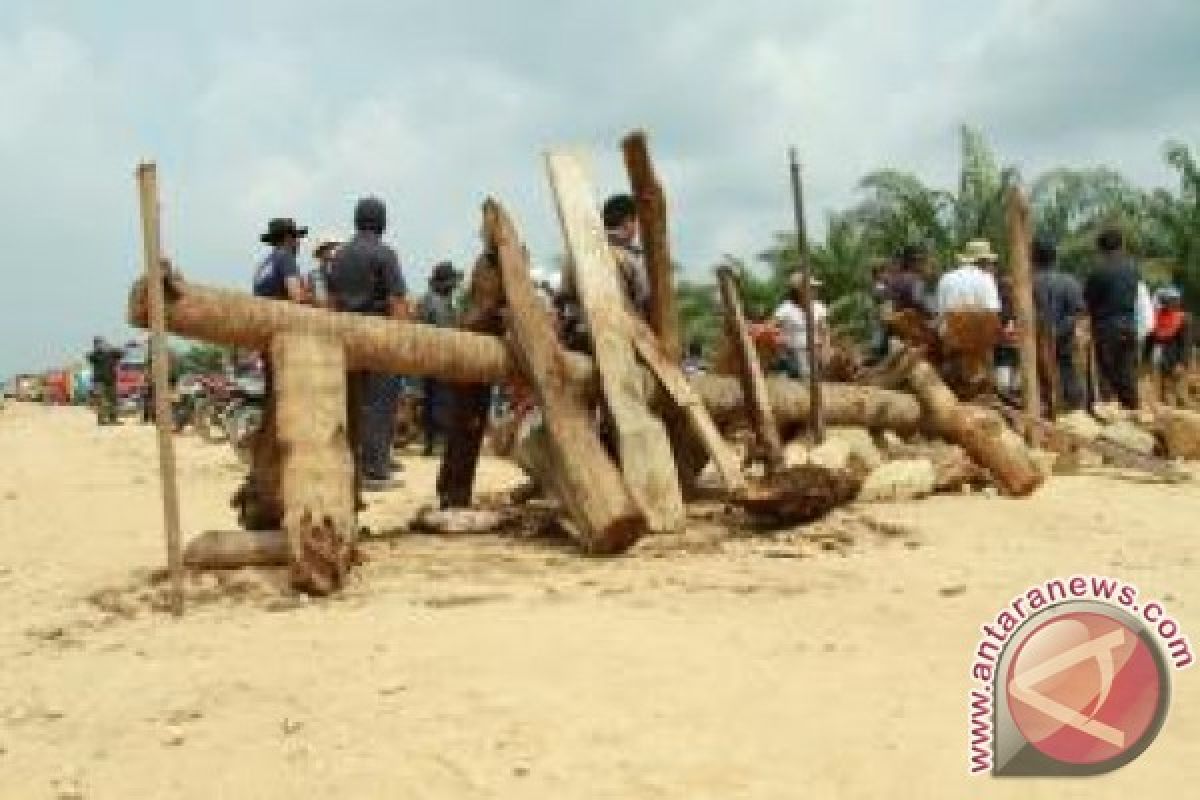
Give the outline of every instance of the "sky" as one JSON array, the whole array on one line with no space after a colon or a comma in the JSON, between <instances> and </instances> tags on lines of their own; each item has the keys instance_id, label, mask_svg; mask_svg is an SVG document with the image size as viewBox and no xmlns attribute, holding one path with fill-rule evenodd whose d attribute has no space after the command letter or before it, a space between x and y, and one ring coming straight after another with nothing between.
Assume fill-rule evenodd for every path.
<instances>
[{"instance_id":1,"label":"sky","mask_svg":"<svg viewBox=\"0 0 1200 800\"><path fill-rule=\"evenodd\" d=\"M0 376L59 365L85 351L95 333L121 340L127 288L142 267L134 167L147 158L159 164L164 248L189 279L244 288L263 253L258 238L270 216L292 216L316 232L345 237L356 197L376 193L390 205L389 240L399 251L410 286L422 290L431 265L444 257L468 267L477 249L481 201L494 195L511 210L537 262L548 265L563 250L541 157L549 147L579 147L590 153L598 195L626 189L618 142L630 129L645 128L669 200L674 251L690 277L703 278L724 253L752 256L792 222L786 156L789 144L801 150L810 226L819 231L826 212L855 202L859 177L883 165L911 170L937 186L955 182L960 124L981 127L1002 159L1030 175L1054 165L1112 165L1143 186L1173 185L1161 153L1168 138L1200 148L1200 5L1196 0L746 0L467 3L459 0L208 0L204 3L72 0L5 0L0 25L0 222L6 265L0 300Z\"/></svg>"}]
</instances>

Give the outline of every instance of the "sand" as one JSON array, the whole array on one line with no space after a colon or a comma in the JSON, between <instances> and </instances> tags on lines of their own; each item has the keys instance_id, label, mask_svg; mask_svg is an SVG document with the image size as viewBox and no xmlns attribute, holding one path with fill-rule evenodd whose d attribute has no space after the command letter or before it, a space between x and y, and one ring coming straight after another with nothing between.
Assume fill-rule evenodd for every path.
<instances>
[{"instance_id":1,"label":"sand","mask_svg":"<svg viewBox=\"0 0 1200 800\"><path fill-rule=\"evenodd\" d=\"M1108 797L1188 795L1200 777L1200 674L1177 673L1168 725L1142 758L1115 774L1087 781L1005 781L967 776L966 696L978 628L1025 586L1075 572L1113 574L1164 600L1185 630L1200 642L1199 490L1093 476L1057 479L1029 501L959 495L891 506L852 507L810 530L770 535L725 530L718 507L701 511L687 537L648 541L624 559L584 560L564 542L527 535L447 538L407 533L406 522L432 495L433 461L408 459L408 489L372 501L367 563L343 597L312 602L281 592L272 574L249 572L191 582L187 617L178 621L152 608L160 600L150 574L163 563L154 436L143 426L97 429L86 411L10 404L0 420L0 797L177 798L487 798ZM179 439L184 529L192 532L235 525L226 501L240 471L228 448ZM520 479L510 466L493 460L483 467L486 488L503 489Z\"/></svg>"}]
</instances>

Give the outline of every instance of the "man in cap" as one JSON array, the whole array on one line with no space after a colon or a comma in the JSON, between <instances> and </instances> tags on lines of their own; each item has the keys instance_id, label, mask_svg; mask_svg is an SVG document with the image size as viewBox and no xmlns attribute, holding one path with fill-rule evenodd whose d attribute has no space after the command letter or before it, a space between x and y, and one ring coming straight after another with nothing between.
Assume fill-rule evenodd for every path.
<instances>
[{"instance_id":1,"label":"man in cap","mask_svg":"<svg viewBox=\"0 0 1200 800\"><path fill-rule=\"evenodd\" d=\"M386 205L377 197L365 197L358 201L354 214L355 236L337 250L329 277L329 294L335 308L343 312L410 319L406 287L395 250L381 241L387 225ZM378 491L391 487L391 452L394 424L399 397L392 377L381 373L358 372L350 375L350 420L363 489Z\"/></svg>"},{"instance_id":2,"label":"man in cap","mask_svg":"<svg viewBox=\"0 0 1200 800\"><path fill-rule=\"evenodd\" d=\"M1184 308L1182 292L1176 286L1167 286L1157 293L1158 302L1154 321L1149 340L1151 344L1154 362L1158 371L1163 402L1170 403L1183 400L1180 405L1187 403L1180 389L1180 382L1190 359L1193 337L1191 317Z\"/></svg>"},{"instance_id":3,"label":"man in cap","mask_svg":"<svg viewBox=\"0 0 1200 800\"><path fill-rule=\"evenodd\" d=\"M269 221L267 231L259 237L262 242L271 246L271 251L260 263L255 273L253 284L254 294L259 297L303 303L308 301L308 296L296 262L300 240L307 235L309 229L297 226L294 220L289 218L276 218Z\"/></svg>"},{"instance_id":4,"label":"man in cap","mask_svg":"<svg viewBox=\"0 0 1200 800\"><path fill-rule=\"evenodd\" d=\"M333 308L332 301L329 292L329 279L336 254L341 242L329 237L322 237L312 252L317 265L308 275L307 288L313 304L322 308Z\"/></svg>"},{"instance_id":5,"label":"man in cap","mask_svg":"<svg viewBox=\"0 0 1200 800\"><path fill-rule=\"evenodd\" d=\"M1139 345L1138 326L1139 272L1124 251L1124 236L1116 228L1107 228L1097 237L1098 261L1087 276L1084 287L1084 297L1091 318L1097 365L1102 381L1102 392L1106 397L1115 394L1122 407L1137 410L1139 403L1136 370Z\"/></svg>"},{"instance_id":6,"label":"man in cap","mask_svg":"<svg viewBox=\"0 0 1200 800\"><path fill-rule=\"evenodd\" d=\"M92 380L96 398L97 422L100 426L118 424L117 407L117 376L118 366L124 354L124 350L109 345L103 337L96 336L93 341L93 348L86 357L92 370Z\"/></svg>"},{"instance_id":7,"label":"man in cap","mask_svg":"<svg viewBox=\"0 0 1200 800\"><path fill-rule=\"evenodd\" d=\"M448 260L434 266L429 282L429 290L418 305L420 322L437 327L449 328L456 326L457 316L454 300L454 293L461 281L461 275ZM447 392L445 386L433 378L426 378L424 385L423 417L425 438L424 454L432 457L436 445L445 433L445 414L447 407Z\"/></svg>"},{"instance_id":8,"label":"man in cap","mask_svg":"<svg viewBox=\"0 0 1200 800\"><path fill-rule=\"evenodd\" d=\"M793 379L803 379L809 375L808 333L804 308L808 299L805 274L797 272L789 278L787 297L774 313L773 318L782 335L787 371ZM826 306L815 296L815 292L823 284L817 278L811 278L807 283L811 285L814 295L812 303L814 325L816 330L816 343L818 363L828 342L827 320L828 312Z\"/></svg>"}]
</instances>

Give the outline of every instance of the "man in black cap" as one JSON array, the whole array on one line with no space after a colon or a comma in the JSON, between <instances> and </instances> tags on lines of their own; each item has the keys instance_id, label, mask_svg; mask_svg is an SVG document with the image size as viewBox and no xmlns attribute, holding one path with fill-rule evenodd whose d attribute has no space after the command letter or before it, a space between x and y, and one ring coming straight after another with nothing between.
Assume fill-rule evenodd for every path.
<instances>
[{"instance_id":1,"label":"man in black cap","mask_svg":"<svg viewBox=\"0 0 1200 800\"><path fill-rule=\"evenodd\" d=\"M365 197L358 201L354 214L355 236L338 249L329 278L328 292L335 308L344 312L408 319L412 316L407 301L407 291L396 252L381 240L387 224L386 206L376 197ZM398 397L393 377L380 373L358 372L350 376L350 423L363 489L378 491L391 487L391 450Z\"/></svg>"},{"instance_id":2,"label":"man in black cap","mask_svg":"<svg viewBox=\"0 0 1200 800\"><path fill-rule=\"evenodd\" d=\"M272 250L259 265L254 276L253 288L255 296L301 303L307 302L308 298L298 267L296 257L301 239L307 235L308 228L298 227L292 218L276 218L269 221L267 231L259 237L262 242L271 246Z\"/></svg>"},{"instance_id":3,"label":"man in black cap","mask_svg":"<svg viewBox=\"0 0 1200 800\"><path fill-rule=\"evenodd\" d=\"M1038 326L1053 342L1056 368L1065 410L1072 411L1082 408L1084 404L1083 388L1074 359L1076 340L1076 323L1085 311L1082 286L1076 277L1059 269L1057 263L1057 249L1055 243L1047 237L1038 237L1033 242L1031 255L1035 271L1033 291Z\"/></svg>"},{"instance_id":4,"label":"man in black cap","mask_svg":"<svg viewBox=\"0 0 1200 800\"><path fill-rule=\"evenodd\" d=\"M1098 236L1099 261L1087 276L1084 292L1087 307L1092 323L1097 365L1102 381L1104 395L1114 394L1125 409L1137 409L1139 405L1136 371L1139 343L1137 324L1137 310L1140 276L1137 269L1125 253L1123 235L1116 228L1108 228Z\"/></svg>"},{"instance_id":5,"label":"man in black cap","mask_svg":"<svg viewBox=\"0 0 1200 800\"><path fill-rule=\"evenodd\" d=\"M434 266L429 283L429 292L422 298L419 308L420 322L438 327L453 327L458 319L454 301L454 293L461 280L461 275L448 260ZM425 438L424 455L433 456L436 443L444 436L447 404L446 387L434 378L427 378L424 383L423 417Z\"/></svg>"}]
</instances>

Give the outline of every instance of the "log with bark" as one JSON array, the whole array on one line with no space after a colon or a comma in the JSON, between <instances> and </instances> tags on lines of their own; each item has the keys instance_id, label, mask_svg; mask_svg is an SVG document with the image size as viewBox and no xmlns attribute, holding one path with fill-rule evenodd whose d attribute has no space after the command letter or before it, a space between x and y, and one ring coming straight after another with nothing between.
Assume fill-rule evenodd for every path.
<instances>
[{"instance_id":1,"label":"log with bark","mask_svg":"<svg viewBox=\"0 0 1200 800\"><path fill-rule=\"evenodd\" d=\"M247 567L283 567L289 564L290 550L287 535L282 531L207 531L188 542L183 552L183 564L190 569L235 569Z\"/></svg>"},{"instance_id":2,"label":"log with bark","mask_svg":"<svg viewBox=\"0 0 1200 800\"><path fill-rule=\"evenodd\" d=\"M489 199L484 207L484 229L491 248L496 252L500 267L513 335L526 377L538 395L545 433L544 460L534 476L559 497L572 522L571 530L585 551L598 554L622 553L646 531L646 518L597 435L590 408L572 391L566 376L565 355L547 311L537 296L529 274L527 260L513 225L499 204Z\"/></svg>"},{"instance_id":3,"label":"log with bark","mask_svg":"<svg viewBox=\"0 0 1200 800\"><path fill-rule=\"evenodd\" d=\"M563 235L570 257L567 267L588 327L609 421L625 481L653 531L662 533L682 530L687 517L674 459L664 422L649 409L648 397L637 361L628 320L631 308L614 254L607 241L590 179L580 156L557 150L546 155L547 170Z\"/></svg>"},{"instance_id":4,"label":"log with bark","mask_svg":"<svg viewBox=\"0 0 1200 800\"><path fill-rule=\"evenodd\" d=\"M1020 356L1021 384L1023 403L1026 412L1038 418L1042 413L1037 367L1038 354L1036 341L1037 325L1033 296L1033 283L1031 253L1032 237L1030 230L1030 208L1021 187L1015 185L1009 188L1007 199L1007 213L1014 308L1016 319ZM1026 438L1032 438L1033 434L1030 430Z\"/></svg>"}]
</instances>

